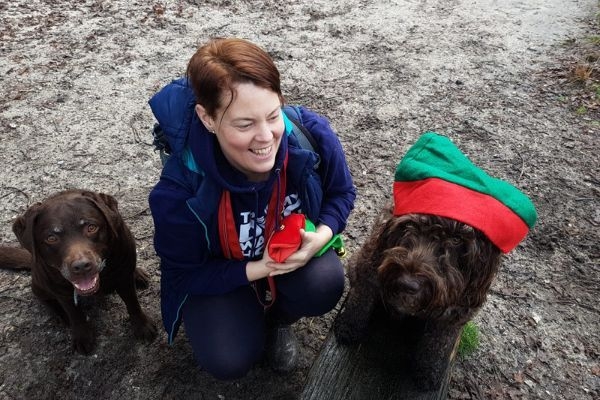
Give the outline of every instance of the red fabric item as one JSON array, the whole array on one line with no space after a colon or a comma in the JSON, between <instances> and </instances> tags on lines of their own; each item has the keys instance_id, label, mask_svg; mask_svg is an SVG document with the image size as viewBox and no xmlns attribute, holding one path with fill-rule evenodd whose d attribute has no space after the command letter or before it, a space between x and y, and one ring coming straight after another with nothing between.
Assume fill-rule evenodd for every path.
<instances>
[{"instance_id":1,"label":"red fabric item","mask_svg":"<svg viewBox=\"0 0 600 400\"><path fill-rule=\"evenodd\" d=\"M456 220L478 229L484 233L502 252L507 253L517 245L527 234L529 229L524 220L504 204L493 197L438 178L427 178L420 181L394 182L394 215L402 215L414 213L436 215Z\"/></svg>"},{"instance_id":2,"label":"red fabric item","mask_svg":"<svg viewBox=\"0 0 600 400\"><path fill-rule=\"evenodd\" d=\"M306 221L304 214L290 214L282 220L282 224L279 229L272 234L267 246L269 256L275 261L282 264L288 257L299 249L302 241L300 233L300 229L304 229Z\"/></svg>"},{"instance_id":3,"label":"red fabric item","mask_svg":"<svg viewBox=\"0 0 600 400\"><path fill-rule=\"evenodd\" d=\"M221 197L219 205L218 215L220 240L224 255L226 258L230 259L243 260L243 254L239 244L239 240L232 209L230 191L224 190Z\"/></svg>"}]
</instances>

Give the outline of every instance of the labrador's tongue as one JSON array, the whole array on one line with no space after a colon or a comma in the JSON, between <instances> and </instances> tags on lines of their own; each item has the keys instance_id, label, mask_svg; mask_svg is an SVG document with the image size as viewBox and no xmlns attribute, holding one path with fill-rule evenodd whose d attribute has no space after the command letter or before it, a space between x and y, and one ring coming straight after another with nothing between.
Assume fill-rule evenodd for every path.
<instances>
[{"instance_id":1,"label":"labrador's tongue","mask_svg":"<svg viewBox=\"0 0 600 400\"><path fill-rule=\"evenodd\" d=\"M89 278L85 278L80 280L76 282L72 282L75 287L80 294L89 294L95 292L98 280L98 275Z\"/></svg>"}]
</instances>

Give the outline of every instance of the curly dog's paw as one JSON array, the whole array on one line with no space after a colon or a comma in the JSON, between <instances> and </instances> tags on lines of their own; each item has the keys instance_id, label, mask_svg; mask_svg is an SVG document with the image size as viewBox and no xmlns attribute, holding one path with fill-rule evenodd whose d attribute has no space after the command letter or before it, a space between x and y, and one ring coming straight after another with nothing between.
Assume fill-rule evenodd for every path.
<instances>
[{"instance_id":1,"label":"curly dog's paw","mask_svg":"<svg viewBox=\"0 0 600 400\"><path fill-rule=\"evenodd\" d=\"M352 318L349 312L343 312L338 315L338 316L334 322L334 333L338 342L344 344L354 344L362 341L365 337L367 328L366 324L359 322Z\"/></svg>"},{"instance_id":2,"label":"curly dog's paw","mask_svg":"<svg viewBox=\"0 0 600 400\"><path fill-rule=\"evenodd\" d=\"M439 388L445 378L445 376L447 365L443 360L435 359L431 359L426 362L413 363L411 373L413 381L418 388L425 391Z\"/></svg>"}]
</instances>

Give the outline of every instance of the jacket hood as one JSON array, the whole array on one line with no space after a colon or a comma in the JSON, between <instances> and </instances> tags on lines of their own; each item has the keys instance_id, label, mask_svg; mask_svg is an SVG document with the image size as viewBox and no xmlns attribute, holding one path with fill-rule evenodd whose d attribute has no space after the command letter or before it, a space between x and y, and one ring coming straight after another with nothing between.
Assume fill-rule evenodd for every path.
<instances>
[{"instance_id":1,"label":"jacket hood","mask_svg":"<svg viewBox=\"0 0 600 400\"><path fill-rule=\"evenodd\" d=\"M186 144L186 139L189 131L192 124L192 120L195 114L194 109L196 102L195 96L186 78L180 78L172 82L164 87L149 100L149 104L154 115L168 139L171 150L173 154L180 154L183 150Z\"/></svg>"}]
</instances>

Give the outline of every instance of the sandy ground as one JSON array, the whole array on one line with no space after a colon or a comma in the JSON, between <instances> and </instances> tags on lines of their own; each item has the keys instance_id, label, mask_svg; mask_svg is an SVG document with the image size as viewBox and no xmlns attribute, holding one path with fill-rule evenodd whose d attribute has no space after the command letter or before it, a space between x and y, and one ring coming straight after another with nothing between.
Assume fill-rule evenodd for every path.
<instances>
[{"instance_id":1,"label":"sandy ground","mask_svg":"<svg viewBox=\"0 0 600 400\"><path fill-rule=\"evenodd\" d=\"M197 45L212 36L239 36L255 41L271 53L282 73L287 102L305 104L329 117L346 150L359 195L346 235L349 252L356 251L381 205L390 198L395 164L421 133L429 129L448 135L482 168L521 187L536 203L541 219L526 241L507 257L486 305L475 320L481 331L481 345L476 354L458 363L448 397L455 399L590 399L600 398L599 276L599 111L575 112L566 72L574 56L573 43L599 31L592 19L599 10L597 0L348 0L339 2L296 0L286 2L227 0L149 2L117 0L19 0L0 2L0 241L14 244L11 221L33 203L63 188L87 188L115 195L138 243L139 265L151 274L152 286L139 294L146 310L159 323L159 269L152 245L153 229L146 198L160 171L158 156L153 152L149 130L154 121L146 102L155 91L182 73ZM337 312L300 322L295 326L303 345L301 367L292 374L277 377L261 364L241 381L221 383L196 369L184 334L170 347L164 335L148 346L134 342L123 304L115 295L104 299L92 317L99 330L98 350L90 357L73 354L67 330L31 296L29 274L0 271L0 399L113 399L294 399L297 395Z\"/></svg>"}]
</instances>

